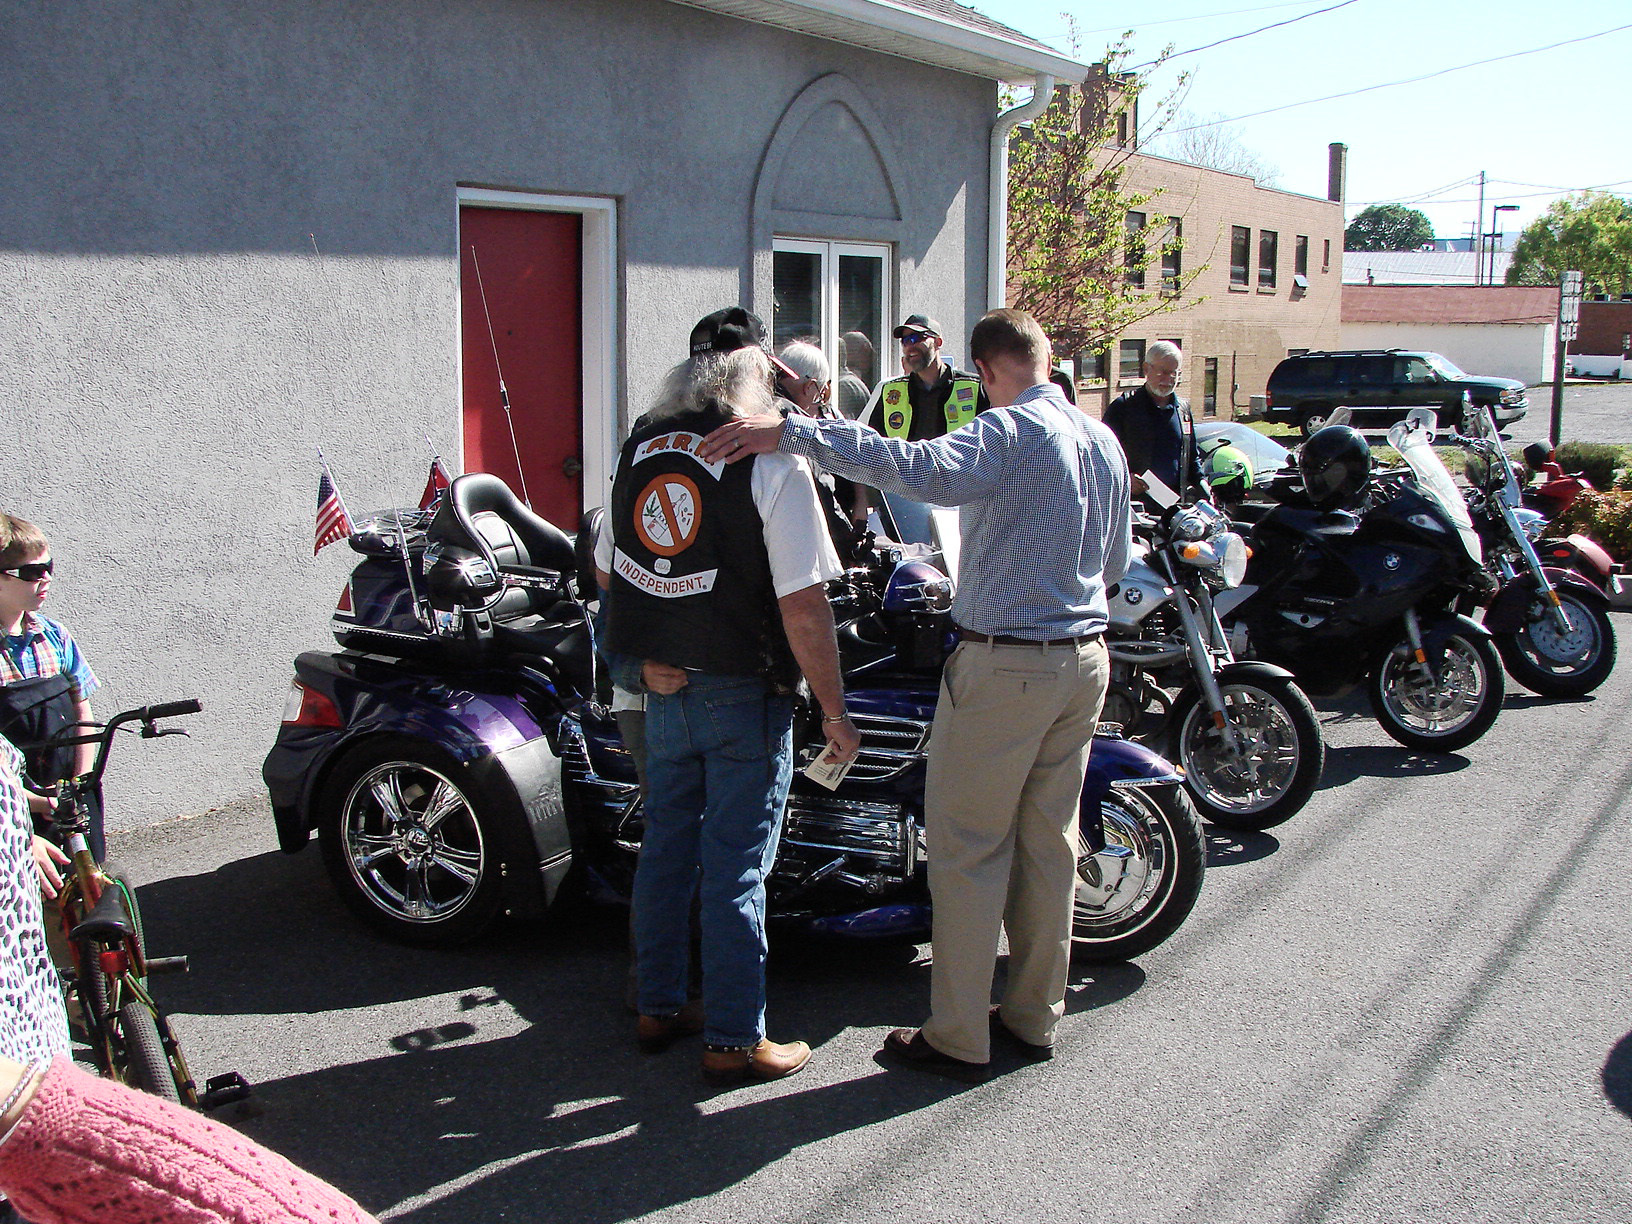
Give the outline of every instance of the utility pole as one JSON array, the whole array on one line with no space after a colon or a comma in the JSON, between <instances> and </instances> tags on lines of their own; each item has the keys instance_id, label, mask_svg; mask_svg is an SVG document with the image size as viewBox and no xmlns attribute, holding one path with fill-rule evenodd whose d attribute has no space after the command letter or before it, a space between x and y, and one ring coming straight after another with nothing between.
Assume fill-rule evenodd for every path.
<instances>
[{"instance_id":1,"label":"utility pole","mask_svg":"<svg viewBox=\"0 0 1632 1224\"><path fill-rule=\"evenodd\" d=\"M1476 259L1475 263L1476 277L1476 286L1484 284L1483 264L1484 260L1483 217L1486 176L1486 172L1481 171L1479 175L1479 191L1475 227L1475 241Z\"/></svg>"},{"instance_id":2,"label":"utility pole","mask_svg":"<svg viewBox=\"0 0 1632 1224\"><path fill-rule=\"evenodd\" d=\"M1559 306L1555 334L1554 370L1551 409L1550 444L1555 450L1561 444L1563 383L1567 345L1577 337L1583 277L1581 271L1565 271L1561 277Z\"/></svg>"}]
</instances>

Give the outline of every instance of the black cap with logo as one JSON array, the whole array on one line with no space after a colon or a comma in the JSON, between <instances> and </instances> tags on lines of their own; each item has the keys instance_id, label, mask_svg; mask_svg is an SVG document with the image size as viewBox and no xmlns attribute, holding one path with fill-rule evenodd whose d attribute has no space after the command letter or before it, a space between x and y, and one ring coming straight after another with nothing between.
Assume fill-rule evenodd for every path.
<instances>
[{"instance_id":1,"label":"black cap with logo","mask_svg":"<svg viewBox=\"0 0 1632 1224\"><path fill-rule=\"evenodd\" d=\"M907 331L919 331L928 333L938 338L945 338L938 322L924 314L915 313L908 316L905 320L893 330L893 337L899 339Z\"/></svg>"}]
</instances>

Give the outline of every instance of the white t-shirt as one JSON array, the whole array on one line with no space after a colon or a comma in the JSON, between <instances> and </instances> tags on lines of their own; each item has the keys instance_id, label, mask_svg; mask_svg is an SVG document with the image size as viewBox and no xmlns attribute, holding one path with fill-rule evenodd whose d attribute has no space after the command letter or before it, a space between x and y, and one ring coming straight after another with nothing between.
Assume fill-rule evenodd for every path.
<instances>
[{"instance_id":1,"label":"white t-shirt","mask_svg":"<svg viewBox=\"0 0 1632 1224\"><path fill-rule=\"evenodd\" d=\"M827 529L826 522L805 459L775 451L756 458L751 477L751 493L763 524L763 532L776 596L780 598L839 577L843 571ZM614 548L610 521L606 520L596 542L595 565L601 572L612 573Z\"/></svg>"}]
</instances>

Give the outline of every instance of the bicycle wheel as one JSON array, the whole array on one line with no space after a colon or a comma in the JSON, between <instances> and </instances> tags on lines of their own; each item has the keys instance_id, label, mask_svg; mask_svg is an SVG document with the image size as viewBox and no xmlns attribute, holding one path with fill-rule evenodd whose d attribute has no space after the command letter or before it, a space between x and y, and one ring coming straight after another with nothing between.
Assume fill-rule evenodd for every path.
<instances>
[{"instance_id":1,"label":"bicycle wheel","mask_svg":"<svg viewBox=\"0 0 1632 1224\"><path fill-rule=\"evenodd\" d=\"M124 1078L129 1085L178 1104L181 1099L154 1015L140 1000L135 1000L122 1006L118 1013L118 1041L123 1047Z\"/></svg>"}]
</instances>

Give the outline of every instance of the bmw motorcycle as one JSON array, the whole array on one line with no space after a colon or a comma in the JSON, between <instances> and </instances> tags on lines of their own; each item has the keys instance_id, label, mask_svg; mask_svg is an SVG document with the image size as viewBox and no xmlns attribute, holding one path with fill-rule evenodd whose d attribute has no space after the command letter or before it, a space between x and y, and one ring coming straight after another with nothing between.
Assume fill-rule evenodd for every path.
<instances>
[{"instance_id":1,"label":"bmw motorcycle","mask_svg":"<svg viewBox=\"0 0 1632 1224\"><path fill-rule=\"evenodd\" d=\"M1458 609L1463 602L1480 607L1494 595L1495 584L1484 568L1483 550L1461 494L1432 446L1433 414L1415 409L1409 418L1389 429L1389 440L1407 462L1404 468L1373 472L1368 450L1353 485L1335 496L1312 497L1301 476L1279 477L1260 486L1277 502L1250 530L1251 555L1244 584L1217 597L1218 609L1235 651L1291 669L1307 693L1334 698L1365 682L1374 716L1389 735L1404 746L1431 751L1454 751L1480 738L1496 720L1504 697L1503 670L1489 629Z\"/></svg>"},{"instance_id":2,"label":"bmw motorcycle","mask_svg":"<svg viewBox=\"0 0 1632 1224\"><path fill-rule=\"evenodd\" d=\"M1485 560L1501 586L1483 617L1509 674L1524 686L1543 696L1576 697L1592 692L1608 678L1616 659L1616 642L1610 615L1610 602L1603 589L1569 569L1543 562L1538 546L1548 522L1542 513L1525 507L1511 461L1488 409L1469 403L1464 406L1463 431L1456 439L1469 453L1465 471L1471 486L1466 496L1474 526L1485 550Z\"/></svg>"},{"instance_id":3,"label":"bmw motorcycle","mask_svg":"<svg viewBox=\"0 0 1632 1224\"><path fill-rule=\"evenodd\" d=\"M610 713L585 598L594 592L591 528L572 538L522 505L501 480L471 473L455 480L434 516L392 511L358 523L350 545L362 555L343 591L332 622L341 651L301 654L278 737L263 767L282 849L297 852L316 830L328 873L347 906L377 929L407 942L442 945L473 939L505 914L541 917L564 887L619 901L629 897L643 825L635 769ZM949 643L951 582L929 545L868 542L861 559L832 590L850 711L861 734L861 753L832 791L796 772L767 896L771 921L839 936L923 935L930 929L922 803L926 743ZM1073 935L1080 956L1096 961L1124 960L1159 945L1185 920L1199 893L1204 861L1200 826L1174 767L1142 745L1109 734L1096 737L1080 806L1081 843ZM795 727L803 760L826 750L817 718L806 712Z\"/></svg>"},{"instance_id":4,"label":"bmw motorcycle","mask_svg":"<svg viewBox=\"0 0 1632 1224\"><path fill-rule=\"evenodd\" d=\"M1103 718L1122 724L1129 734L1159 747L1182 767L1188 793L1203 816L1217 825L1240 829L1265 829L1286 821L1306 804L1322 776L1325 749L1315 712L1289 669L1274 664L1235 656L1215 609L1214 595L1240 586L1248 565L1248 547L1221 510L1202 502L1170 509L1148 528L1123 578L1109 589L1111 682Z\"/></svg>"}]
</instances>

